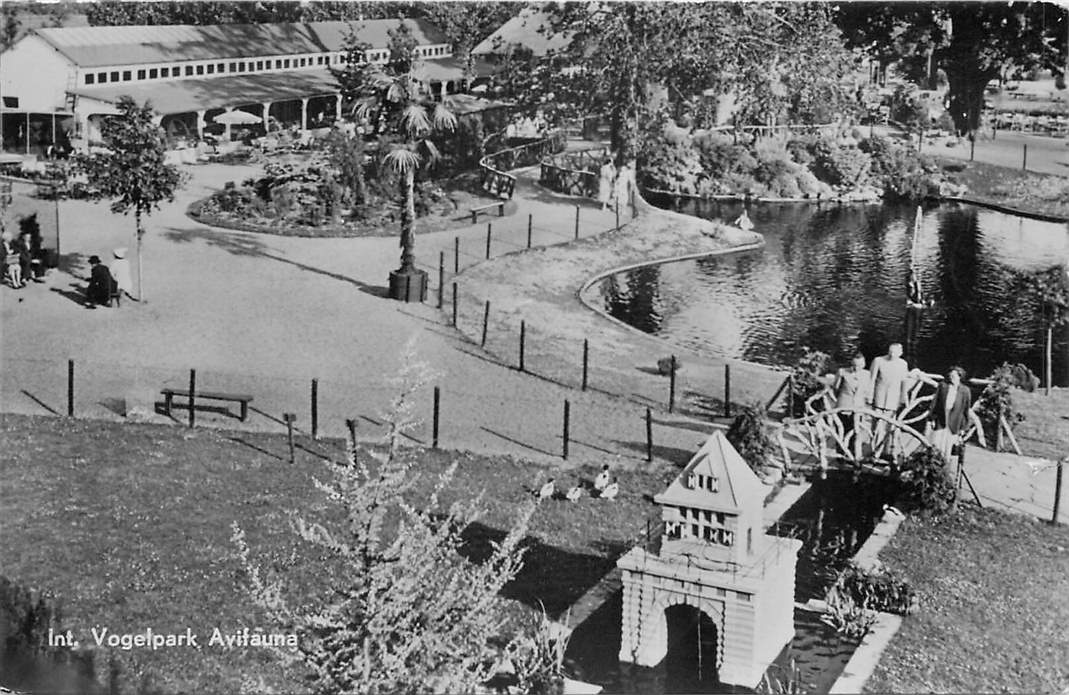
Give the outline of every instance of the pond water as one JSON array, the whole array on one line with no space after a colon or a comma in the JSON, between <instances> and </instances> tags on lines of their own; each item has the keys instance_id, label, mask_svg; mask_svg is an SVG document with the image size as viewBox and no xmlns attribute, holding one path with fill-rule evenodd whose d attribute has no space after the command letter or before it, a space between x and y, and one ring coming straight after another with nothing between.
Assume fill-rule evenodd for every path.
<instances>
[{"instance_id":1,"label":"pond water","mask_svg":"<svg viewBox=\"0 0 1069 695\"><path fill-rule=\"evenodd\" d=\"M829 471L827 478L814 480L812 486L781 518L770 533L797 538L803 542L798 558L795 599L801 604L812 598L823 599L838 573L871 534L883 512L883 505L890 502L895 492L893 484L884 477ZM701 633L689 635L670 645L667 658L655 669L618 662L623 592L618 592L574 630L565 660L573 677L604 686L604 693L753 693L750 689L720 684L714 676L708 677L703 663L699 659ZM795 609L795 636L765 673L776 691L775 682L785 685L794 681L802 693L827 693L843 671L857 644L842 637L821 621L818 613Z\"/></svg>"},{"instance_id":2,"label":"pond water","mask_svg":"<svg viewBox=\"0 0 1069 695\"><path fill-rule=\"evenodd\" d=\"M1042 377L1044 335L1038 302L1025 291L1025 275L1064 263L1069 259L1069 225L1031 220L966 205L948 204L927 207L918 239L918 257L923 293L937 302L907 328L905 301L916 207L904 205L866 205L752 204L748 213L767 243L764 249L646 267L607 278L587 294L619 320L699 352L779 366L793 364L803 346L829 353L837 363L848 363L850 355L859 348L869 359L885 352L888 342L903 342L910 363L935 373L959 363L973 376L986 376L1003 361L1022 362ZM1055 330L1054 383L1069 386L1069 326ZM734 220L743 205L691 202L679 210L708 219Z\"/></svg>"}]
</instances>

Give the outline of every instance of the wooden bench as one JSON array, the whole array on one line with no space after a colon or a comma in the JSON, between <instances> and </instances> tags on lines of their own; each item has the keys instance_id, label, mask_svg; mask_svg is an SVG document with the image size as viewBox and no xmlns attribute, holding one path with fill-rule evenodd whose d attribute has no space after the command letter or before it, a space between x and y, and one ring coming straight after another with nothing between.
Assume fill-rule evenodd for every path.
<instances>
[{"instance_id":1,"label":"wooden bench","mask_svg":"<svg viewBox=\"0 0 1069 695\"><path fill-rule=\"evenodd\" d=\"M204 399L239 402L241 406L240 417L241 422L247 421L248 405L254 398L250 395L236 394L208 391L196 391L194 399ZM170 416L173 405L173 400L176 396L188 399L190 395L188 389L163 388L161 392L165 398L164 410L166 415ZM193 403L188 403L186 407L190 407Z\"/></svg>"},{"instance_id":2,"label":"wooden bench","mask_svg":"<svg viewBox=\"0 0 1069 695\"><path fill-rule=\"evenodd\" d=\"M472 223L476 223L478 220L478 214L482 212L487 212L491 209L496 207L498 210L498 216L502 218L505 214L504 208L506 201L502 200L479 206L473 207L471 209Z\"/></svg>"}]
</instances>

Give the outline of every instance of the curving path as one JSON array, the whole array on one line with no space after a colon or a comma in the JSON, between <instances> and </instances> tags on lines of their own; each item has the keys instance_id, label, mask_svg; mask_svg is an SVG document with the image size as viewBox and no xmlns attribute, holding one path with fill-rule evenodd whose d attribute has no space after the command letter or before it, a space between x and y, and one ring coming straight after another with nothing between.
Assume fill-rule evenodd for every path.
<instances>
[{"instance_id":1,"label":"curving path","mask_svg":"<svg viewBox=\"0 0 1069 695\"><path fill-rule=\"evenodd\" d=\"M427 305L406 305L383 298L388 271L397 265L398 249L396 238L296 239L214 229L185 217L185 206L232 181L253 175L251 166L199 165L187 167L194 179L176 200L148 218L144 250L146 303L124 302L120 309L84 309L78 300L88 272L87 257L93 253L107 259L115 246L134 247L132 218L110 214L107 205L65 200L59 205L64 263L43 283L18 291L0 290L0 394L4 411L35 414L66 413L66 360L76 360L76 414L83 417L119 418L129 409L146 421L170 421L152 412L161 386L186 384L190 367L197 369L198 389L247 391L255 396L247 428L280 430L283 412L297 412L299 428L308 429L310 379L319 378L320 432L341 436L344 418L355 417L362 440L379 437L381 416L396 391L389 378L398 370L400 349L410 338L438 378L418 395L418 414L430 420L432 384L442 389L442 447L516 455L546 462L560 461L563 399L571 399L571 462L644 461L645 429L641 409L600 393L584 393L501 365L449 326L449 315L434 308L434 289ZM518 197L519 213L506 219L487 218L463 230L419 235L416 246L421 263L437 270L438 251L453 252L455 236L461 239L461 268L477 262L485 252L486 221L494 222L494 252L526 244L528 214L534 216L533 245L567 242L574 235L576 203L541 191L526 177ZM658 416L654 434L657 458L678 461L694 450L705 427L690 420ZM615 225L614 214L580 203L580 231L585 237ZM198 423L240 428L236 419L198 410ZM427 422L412 433L415 440L429 445L431 428ZM185 411L177 410L175 419L185 422Z\"/></svg>"},{"instance_id":2,"label":"curving path","mask_svg":"<svg viewBox=\"0 0 1069 695\"><path fill-rule=\"evenodd\" d=\"M296 412L300 429L308 430L310 379L319 378L320 432L341 437L344 418L356 418L361 439L378 438L380 415L397 391L389 379L398 370L401 347L412 337L422 358L440 375L417 396L416 414L430 420L432 385L442 387L441 445L446 448L519 456L543 463L560 463L563 400L571 400L570 462L642 465L645 458L645 405L654 406L654 455L661 462L684 463L710 428L708 413L693 394L721 394L723 363L680 352L685 364L679 387L684 413L666 414L667 380L647 372L657 358L672 351L658 340L615 325L583 308L573 294L554 309L530 291L530 306L509 298L516 315L533 316L530 368L551 378L520 373L511 367L516 335L504 329L491 333L487 351L477 346L481 311L470 280L490 270L522 265L524 256L572 254L564 249L513 256L501 263L483 264L487 220L493 224L492 255L525 247L528 215L533 216L533 245L565 244L573 238L578 201L581 237L587 238L615 226L615 216L591 203L549 193L536 186L537 168L519 171L516 216L486 219L460 230L419 235L416 245L421 264L432 270L432 290L427 305L406 305L383 298L388 270L398 264L396 238L297 239L213 229L183 215L188 203L256 172L252 167L200 165L188 167L194 179L175 201L148 218L145 251L146 303L125 302L121 308L88 310L79 304L90 253L107 257L114 246L133 246L133 219L110 214L107 205L64 200L59 207L64 261L45 283L17 291L0 288L0 407L7 412L45 415L66 413L66 360L76 359L76 413L81 417L120 419L126 410L148 421L173 422L152 412L161 386L186 384L190 367L198 369L198 388L248 391L256 396L246 424L220 414L198 411L198 424L282 431L281 413ZM1050 509L1053 470L1015 457L977 451L969 472L986 501L1035 515ZM438 254L445 251L450 271L455 237L461 242L462 291L461 334L450 325L449 297L442 313L434 307ZM736 403L774 390L778 376L765 368L735 363L733 385ZM613 345L613 358L592 369L592 391L580 392L577 386L582 336L596 346ZM430 425L426 422L411 433L416 442L430 444ZM664 249L650 247L649 261L667 255ZM540 335L559 334L542 345L533 339Z\"/></svg>"}]
</instances>

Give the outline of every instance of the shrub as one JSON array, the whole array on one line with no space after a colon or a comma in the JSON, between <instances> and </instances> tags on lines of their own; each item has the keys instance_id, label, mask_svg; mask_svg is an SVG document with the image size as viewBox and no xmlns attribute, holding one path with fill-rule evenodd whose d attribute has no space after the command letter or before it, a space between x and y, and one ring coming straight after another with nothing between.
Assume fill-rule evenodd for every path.
<instances>
[{"instance_id":1,"label":"shrub","mask_svg":"<svg viewBox=\"0 0 1069 695\"><path fill-rule=\"evenodd\" d=\"M794 161L801 165L807 166L816 160L816 141L812 138L803 138L790 139L786 145L786 149Z\"/></svg>"},{"instance_id":2,"label":"shrub","mask_svg":"<svg viewBox=\"0 0 1069 695\"><path fill-rule=\"evenodd\" d=\"M730 426L726 434L727 439L747 463L752 470L759 473L767 466L769 459L775 449L761 405L756 404L743 407Z\"/></svg>"},{"instance_id":3,"label":"shrub","mask_svg":"<svg viewBox=\"0 0 1069 695\"><path fill-rule=\"evenodd\" d=\"M988 378L991 382L985 387L976 410L984 429L985 436L992 442L996 441L999 425L999 416L1004 417L1011 426L1023 421L1026 417L1015 410L1014 406L1012 389L1016 387L1020 380L1020 369L1016 366L1005 362L990 374Z\"/></svg>"},{"instance_id":4,"label":"shrub","mask_svg":"<svg viewBox=\"0 0 1069 695\"><path fill-rule=\"evenodd\" d=\"M742 145L737 145L723 138L711 137L702 142L699 151L700 163L701 167L708 176L715 178L724 178L731 174L738 174L749 176L758 165L757 159Z\"/></svg>"},{"instance_id":5,"label":"shrub","mask_svg":"<svg viewBox=\"0 0 1069 695\"><path fill-rule=\"evenodd\" d=\"M832 627L839 633L851 639L859 641L869 633L876 619L875 613L858 605L850 596L832 592L827 599L828 611L820 617L822 621Z\"/></svg>"},{"instance_id":6,"label":"shrub","mask_svg":"<svg viewBox=\"0 0 1069 695\"><path fill-rule=\"evenodd\" d=\"M816 154L813 171L817 178L835 186L854 186L864 184L869 177L871 166L871 158L855 146L842 147L826 140L821 140L816 147Z\"/></svg>"},{"instance_id":7,"label":"shrub","mask_svg":"<svg viewBox=\"0 0 1069 695\"><path fill-rule=\"evenodd\" d=\"M829 371L830 357L827 353L803 347L802 354L792 368L792 382L790 387L793 395L793 409L789 416L794 417L802 417L806 414L804 402L826 388L822 377Z\"/></svg>"},{"instance_id":8,"label":"shrub","mask_svg":"<svg viewBox=\"0 0 1069 695\"><path fill-rule=\"evenodd\" d=\"M832 590L848 596L862 608L901 615L907 615L914 610L916 602L916 594L909 583L896 577L892 571L881 565L869 570L851 562L840 575Z\"/></svg>"},{"instance_id":9,"label":"shrub","mask_svg":"<svg viewBox=\"0 0 1069 695\"><path fill-rule=\"evenodd\" d=\"M651 188L686 194L697 194L699 190L698 178L702 171L702 164L698 150L691 145L670 144L662 140L648 148L646 156L641 168L644 183Z\"/></svg>"},{"instance_id":10,"label":"shrub","mask_svg":"<svg viewBox=\"0 0 1069 695\"><path fill-rule=\"evenodd\" d=\"M956 485L951 476L947 461L939 451L932 447L922 446L913 452L903 463L899 471L900 493L900 503L904 512L917 514L921 516L936 516L947 512L952 508L956 500Z\"/></svg>"}]
</instances>

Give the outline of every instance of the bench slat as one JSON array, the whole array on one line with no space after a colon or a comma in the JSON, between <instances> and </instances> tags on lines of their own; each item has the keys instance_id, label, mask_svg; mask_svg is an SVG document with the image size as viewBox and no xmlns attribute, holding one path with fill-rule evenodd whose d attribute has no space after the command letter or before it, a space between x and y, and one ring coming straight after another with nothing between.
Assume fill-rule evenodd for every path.
<instances>
[{"instance_id":1,"label":"bench slat","mask_svg":"<svg viewBox=\"0 0 1069 695\"><path fill-rule=\"evenodd\" d=\"M220 392L203 391L196 391L195 397L221 400L244 401L252 401L254 396L241 394L232 394ZM169 394L173 396L188 397L189 393L188 389L179 389L165 388L160 391L165 395Z\"/></svg>"}]
</instances>

